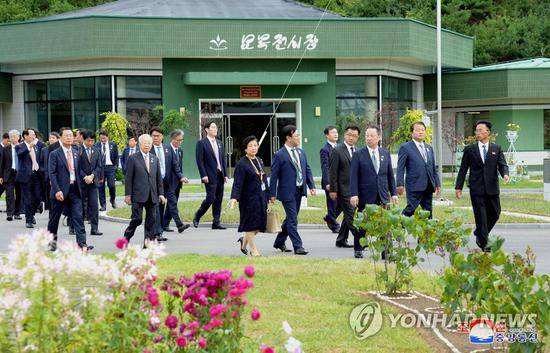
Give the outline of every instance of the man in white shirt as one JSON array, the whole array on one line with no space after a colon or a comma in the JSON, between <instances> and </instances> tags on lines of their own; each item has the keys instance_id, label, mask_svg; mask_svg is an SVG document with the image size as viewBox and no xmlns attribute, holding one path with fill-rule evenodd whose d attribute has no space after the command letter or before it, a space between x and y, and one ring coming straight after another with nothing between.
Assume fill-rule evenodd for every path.
<instances>
[{"instance_id":1,"label":"man in white shirt","mask_svg":"<svg viewBox=\"0 0 550 353\"><path fill-rule=\"evenodd\" d=\"M340 226L336 220L342 211L338 206L338 202L336 200L332 200L329 195L330 188L329 179L330 159L330 155L332 151L337 145L339 135L336 126L330 125L325 128L324 132L326 139L326 143L320 151L321 170L322 174L321 179L321 185L325 193L327 212L323 219L330 230L334 233L338 233Z\"/></svg>"},{"instance_id":2,"label":"man in white shirt","mask_svg":"<svg viewBox=\"0 0 550 353\"><path fill-rule=\"evenodd\" d=\"M110 202L113 208L117 208L115 200L116 196L115 178L119 162L118 148L115 142L109 141L109 133L103 129L100 133L100 142L96 143L96 148L101 152L102 156L103 173L104 175L102 180L100 180L99 193L100 211L106 211L106 203L105 184L107 183L109 190Z\"/></svg>"}]
</instances>

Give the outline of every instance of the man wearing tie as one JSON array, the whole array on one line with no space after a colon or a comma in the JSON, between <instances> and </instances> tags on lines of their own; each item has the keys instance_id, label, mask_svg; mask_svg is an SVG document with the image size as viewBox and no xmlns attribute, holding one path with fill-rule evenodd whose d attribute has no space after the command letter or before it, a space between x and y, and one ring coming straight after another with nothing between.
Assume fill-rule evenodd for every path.
<instances>
[{"instance_id":1,"label":"man wearing tie","mask_svg":"<svg viewBox=\"0 0 550 353\"><path fill-rule=\"evenodd\" d=\"M21 186L23 205L25 216L26 228L33 228L36 222L34 217L39 204L41 201L41 180L39 168L40 152L44 144L37 139L35 131L29 128L22 131L24 141L16 146L15 149L19 162L19 168L16 177L16 182L19 182Z\"/></svg>"},{"instance_id":2,"label":"man wearing tie","mask_svg":"<svg viewBox=\"0 0 550 353\"><path fill-rule=\"evenodd\" d=\"M227 229L221 223L220 219L221 213L221 206L223 198L224 186L228 176L223 145L217 138L217 134L218 130L216 125L212 120L204 125L204 130L206 137L196 143L196 161L202 183L205 183L206 197L197 211L193 219L194 228L198 227L201 218L212 205L213 222L212 229Z\"/></svg>"},{"instance_id":3,"label":"man wearing tie","mask_svg":"<svg viewBox=\"0 0 550 353\"><path fill-rule=\"evenodd\" d=\"M91 235L101 236L104 233L98 232L98 189L97 187L102 174L101 155L99 151L94 145L96 136L94 131L89 130L85 130L82 137L83 139L82 151L80 152L79 169L79 177L82 183L82 199L88 201L83 203L83 207L87 207L87 213L91 226Z\"/></svg>"},{"instance_id":4,"label":"man wearing tie","mask_svg":"<svg viewBox=\"0 0 550 353\"><path fill-rule=\"evenodd\" d=\"M282 230L278 235L272 247L284 252L288 251L285 244L286 239L290 237L294 249L294 253L298 255L306 255L309 253L303 248L302 240L298 232L298 214L303 196L307 196L307 187L309 187L311 195L315 195L316 191L312 174L305 152L298 147L300 144L300 134L294 125L288 125L282 128L282 134L285 138L285 145L274 154L271 165L270 192L271 201L275 203L275 198L281 201L285 210L286 217L282 225Z\"/></svg>"},{"instance_id":5,"label":"man wearing tie","mask_svg":"<svg viewBox=\"0 0 550 353\"><path fill-rule=\"evenodd\" d=\"M170 173L167 175L165 184L163 185L165 189L165 194L167 201L167 206L163 218L163 229L166 231L171 231L169 227L171 219L174 219L179 232L183 232L185 229L189 228L189 224L184 224L179 216L178 205L177 205L181 188L183 183L188 183L188 179L183 176L182 165L182 158L183 154L180 147L183 141L184 134L183 130L177 129L170 133L171 144L167 147L171 150L172 158L176 160L176 165L172 168Z\"/></svg>"},{"instance_id":6,"label":"man wearing tie","mask_svg":"<svg viewBox=\"0 0 550 353\"><path fill-rule=\"evenodd\" d=\"M59 139L59 134L56 132L50 132L48 142L48 146L41 150L41 168L43 172L43 196L45 200L45 209L48 210L50 209L50 192L51 186L49 180L48 169L48 165L49 153L59 147L60 144Z\"/></svg>"},{"instance_id":7,"label":"man wearing tie","mask_svg":"<svg viewBox=\"0 0 550 353\"><path fill-rule=\"evenodd\" d=\"M132 136L128 138L128 147L126 147L123 151L122 155L120 158L121 165L124 176L126 173L126 164L129 156L137 152L138 148L136 147L137 143L136 137Z\"/></svg>"},{"instance_id":8,"label":"man wearing tie","mask_svg":"<svg viewBox=\"0 0 550 353\"><path fill-rule=\"evenodd\" d=\"M155 241L155 217L158 215L157 204L166 202L164 195L161 171L158 158L150 152L152 144L152 139L150 135L144 134L139 137L139 142L140 152L134 154L128 158L125 188L125 200L126 204L131 205L132 210L131 215L131 220L125 231L124 236L129 242L133 236L136 229L143 222L143 208L146 212L144 230L144 248L148 241Z\"/></svg>"},{"instance_id":9,"label":"man wearing tie","mask_svg":"<svg viewBox=\"0 0 550 353\"><path fill-rule=\"evenodd\" d=\"M433 148L424 142L426 131L426 125L422 122L415 122L410 126L412 140L402 145L399 150L398 155L397 182L397 191L399 195L402 195L406 188L407 205L403 212L404 215L409 216L413 215L419 204L422 209L430 212L430 219L432 216L432 203L433 193L439 194L440 190L440 180L436 169Z\"/></svg>"},{"instance_id":10,"label":"man wearing tie","mask_svg":"<svg viewBox=\"0 0 550 353\"><path fill-rule=\"evenodd\" d=\"M329 180L330 156L332 150L337 146L338 136L338 129L334 126L330 125L325 128L324 132L326 139L326 143L320 151L321 171L322 171L321 184L322 187L325 192L327 211L327 213L323 219L330 230L334 233L338 233L340 226L336 220L341 211L338 207L338 202L331 199L329 193L330 189Z\"/></svg>"},{"instance_id":11,"label":"man wearing tie","mask_svg":"<svg viewBox=\"0 0 550 353\"><path fill-rule=\"evenodd\" d=\"M7 221L11 221L15 219L21 220L20 212L21 214L21 193L20 184L16 180L17 171L19 168L19 161L16 152L15 147L19 142L20 136L18 130L9 130L9 143L4 148L4 152L2 156L2 166L0 178L0 182L5 187L6 193L6 205Z\"/></svg>"},{"instance_id":12,"label":"man wearing tie","mask_svg":"<svg viewBox=\"0 0 550 353\"><path fill-rule=\"evenodd\" d=\"M492 124L487 121L477 121L475 129L476 143L465 147L455 186L456 197L460 199L462 195L462 191L466 174L469 169L469 177L468 182L476 226L474 233L476 237L476 243L484 252L490 252L491 249L487 246L489 234L499 218L501 210L499 196L499 185L498 174L501 175L505 183L509 183L509 170L502 150L500 146L489 142Z\"/></svg>"},{"instance_id":13,"label":"man wearing tie","mask_svg":"<svg viewBox=\"0 0 550 353\"><path fill-rule=\"evenodd\" d=\"M78 155L72 148L74 136L72 130L68 127L60 128L61 142L61 146L50 153L48 168L51 185L51 190L50 194L51 202L51 208L49 216L48 231L54 235L54 239L50 245L50 250L55 251L57 248L57 235L60 217L63 211L66 210L71 220L71 225L75 232L77 245L84 251L90 251L94 247L86 245L86 234L84 226L82 203L82 182L79 176L79 159Z\"/></svg>"},{"instance_id":14,"label":"man wearing tie","mask_svg":"<svg viewBox=\"0 0 550 353\"><path fill-rule=\"evenodd\" d=\"M104 168L104 178L100 181L99 192L100 211L106 211L106 203L105 184L106 182L109 189L110 201L113 208L116 208L116 204L115 200L116 196L115 180L116 172L118 167L119 159L118 148L116 144L109 140L109 133L104 130L100 132L100 141L95 146L101 151L102 157L102 164Z\"/></svg>"},{"instance_id":15,"label":"man wearing tie","mask_svg":"<svg viewBox=\"0 0 550 353\"><path fill-rule=\"evenodd\" d=\"M362 248L359 242L359 234L353 223L354 219L355 208L351 206L350 199L350 175L351 161L356 149L356 144L359 138L360 130L357 126L350 126L345 129L344 143L336 147L332 152L330 158L330 180L330 195L331 199L337 201L339 208L344 212L344 217L335 245L340 248L354 248L356 258L362 258ZM354 237L354 246L348 244L347 240L350 230Z\"/></svg>"}]
</instances>

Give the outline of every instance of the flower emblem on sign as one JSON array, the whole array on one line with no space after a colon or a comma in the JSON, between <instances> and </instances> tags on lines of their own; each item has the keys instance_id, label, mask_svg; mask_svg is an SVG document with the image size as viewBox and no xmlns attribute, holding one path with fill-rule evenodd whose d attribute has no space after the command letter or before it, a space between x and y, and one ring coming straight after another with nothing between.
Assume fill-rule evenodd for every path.
<instances>
[{"instance_id":1,"label":"flower emblem on sign","mask_svg":"<svg viewBox=\"0 0 550 353\"><path fill-rule=\"evenodd\" d=\"M217 51L226 50L228 49L227 45L227 41L221 38L219 34L217 34L216 38L209 41L212 44L209 49Z\"/></svg>"}]
</instances>

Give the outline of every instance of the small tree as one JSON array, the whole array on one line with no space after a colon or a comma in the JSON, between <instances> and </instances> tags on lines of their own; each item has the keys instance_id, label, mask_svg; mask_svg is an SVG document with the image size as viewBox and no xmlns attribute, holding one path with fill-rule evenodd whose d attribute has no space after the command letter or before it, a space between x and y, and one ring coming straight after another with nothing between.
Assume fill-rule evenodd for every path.
<instances>
[{"instance_id":1,"label":"small tree","mask_svg":"<svg viewBox=\"0 0 550 353\"><path fill-rule=\"evenodd\" d=\"M414 109L412 110L408 110L400 119L399 126L392 135L391 140L391 147L397 147L411 139L410 127L414 122L421 122L424 115L422 111ZM431 144L432 136L432 127L427 125L426 132L426 142Z\"/></svg>"},{"instance_id":2,"label":"small tree","mask_svg":"<svg viewBox=\"0 0 550 353\"><path fill-rule=\"evenodd\" d=\"M167 134L172 131L176 129L185 129L189 127L189 122L188 120L189 114L186 109L185 112L181 112L174 110L170 110L164 114L164 106L158 106L155 108L159 108L161 113L162 119L160 122L160 126Z\"/></svg>"},{"instance_id":3,"label":"small tree","mask_svg":"<svg viewBox=\"0 0 550 353\"><path fill-rule=\"evenodd\" d=\"M105 119L101 125L101 129L107 131L109 134L109 139L117 144L119 151L122 151L126 144L128 136L127 130L129 125L127 119L115 112L107 112L100 115L105 116Z\"/></svg>"}]
</instances>

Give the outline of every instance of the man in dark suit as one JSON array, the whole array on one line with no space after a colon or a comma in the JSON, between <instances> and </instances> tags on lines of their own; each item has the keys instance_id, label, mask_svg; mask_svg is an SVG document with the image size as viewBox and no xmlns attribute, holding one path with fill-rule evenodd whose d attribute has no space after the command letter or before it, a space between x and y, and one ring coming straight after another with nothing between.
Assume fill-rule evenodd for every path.
<instances>
[{"instance_id":1,"label":"man in dark suit","mask_svg":"<svg viewBox=\"0 0 550 353\"><path fill-rule=\"evenodd\" d=\"M34 217L39 204L41 201L41 185L42 181L40 175L40 154L41 150L45 145L36 138L36 133L33 129L27 128L22 133L24 141L17 145L15 148L19 161L19 168L16 177L16 182L20 183L21 187L26 226L28 228L33 228L36 222Z\"/></svg>"},{"instance_id":2,"label":"man in dark suit","mask_svg":"<svg viewBox=\"0 0 550 353\"><path fill-rule=\"evenodd\" d=\"M15 219L21 220L20 212L21 214L21 193L20 184L16 182L17 169L19 168L19 161L14 147L19 143L20 136L18 130L11 130L9 133L9 144L5 145L2 156L0 181L6 190L6 205L7 221L11 221Z\"/></svg>"},{"instance_id":3,"label":"man in dark suit","mask_svg":"<svg viewBox=\"0 0 550 353\"><path fill-rule=\"evenodd\" d=\"M50 249L54 252L57 248L57 236L59 221L63 211L66 210L71 220L72 226L75 232L77 245L84 251L91 251L93 247L86 244L86 234L84 226L82 203L82 182L79 176L79 156L72 148L74 136L72 130L68 127L60 128L61 142L61 146L50 153L48 165L49 177L51 184L51 190L50 194L51 202L51 208L49 216L48 231L54 235L54 239L50 245Z\"/></svg>"},{"instance_id":4,"label":"man in dark suit","mask_svg":"<svg viewBox=\"0 0 550 353\"><path fill-rule=\"evenodd\" d=\"M87 201L83 203L83 207L87 208L87 213L91 226L91 235L101 236L104 233L98 232L98 186L102 173L101 154L98 149L94 146L96 136L94 131L89 130L85 130L82 137L83 139L82 149L80 153L79 168L79 177L82 183L82 199Z\"/></svg>"},{"instance_id":5,"label":"man in dark suit","mask_svg":"<svg viewBox=\"0 0 550 353\"><path fill-rule=\"evenodd\" d=\"M351 206L350 199L350 178L351 160L356 150L356 144L359 138L360 130L357 126L350 126L346 128L344 136L344 142L333 150L330 156L330 168L329 172L330 194L330 198L338 202L338 207L344 212L344 217L335 245L341 248L354 248L356 258L362 258L362 248L359 243L359 235L357 230L353 224L355 208ZM354 246L348 244L347 240L350 230L354 237Z\"/></svg>"},{"instance_id":6,"label":"man in dark suit","mask_svg":"<svg viewBox=\"0 0 550 353\"><path fill-rule=\"evenodd\" d=\"M163 218L163 227L164 231L170 231L169 225L172 218L173 219L180 233L189 228L189 224L184 224L179 215L178 204L179 194L183 183L187 183L188 179L183 176L182 165L182 158L183 154L180 147L183 141L184 134L183 130L176 129L170 135L171 142L167 147L171 150L171 154L176 163L171 172L167 172L164 185L165 191L165 195L167 199L167 206Z\"/></svg>"},{"instance_id":7,"label":"man in dark suit","mask_svg":"<svg viewBox=\"0 0 550 353\"><path fill-rule=\"evenodd\" d=\"M220 222L222 199L223 201L224 184L227 180L228 176L224 150L223 144L217 138L218 129L215 123L211 121L204 125L204 130L206 137L198 141L196 145L196 161L202 183L205 183L206 197L197 211L193 219L193 225L197 228L201 218L212 205L213 222L212 229L226 229Z\"/></svg>"},{"instance_id":8,"label":"man in dark suit","mask_svg":"<svg viewBox=\"0 0 550 353\"><path fill-rule=\"evenodd\" d=\"M46 210L50 210L50 194L51 186L49 180L48 165L48 161L50 152L54 150L60 146L59 138L59 134L56 132L50 132L48 142L48 146L42 149L41 154L41 169L43 173L43 190L44 206Z\"/></svg>"},{"instance_id":9,"label":"man in dark suit","mask_svg":"<svg viewBox=\"0 0 550 353\"><path fill-rule=\"evenodd\" d=\"M132 136L128 138L128 146L124 149L122 154L120 158L121 167L124 175L126 172L126 164L129 156L135 153L139 150L137 146L137 140L135 136Z\"/></svg>"},{"instance_id":10,"label":"man in dark suit","mask_svg":"<svg viewBox=\"0 0 550 353\"><path fill-rule=\"evenodd\" d=\"M402 195L406 188L407 205L403 212L404 216L412 216L419 205L422 209L430 212L430 219L432 216L432 203L433 193L440 194L440 180L436 169L434 152L432 146L424 142L425 137L426 127L423 122L415 122L410 126L412 140L402 145L399 150L398 155L397 182L397 189L398 195Z\"/></svg>"},{"instance_id":11,"label":"man in dark suit","mask_svg":"<svg viewBox=\"0 0 550 353\"><path fill-rule=\"evenodd\" d=\"M489 234L499 218L501 210L499 196L499 185L498 174L500 173L505 183L509 183L509 170L504 155L500 146L489 142L492 124L487 121L477 121L475 132L477 143L465 147L460 168L457 178L455 188L456 198L461 198L466 174L469 169L469 177L468 182L476 226L474 233L476 237L476 243L484 252L490 252L490 248L487 246Z\"/></svg>"},{"instance_id":12,"label":"man in dark suit","mask_svg":"<svg viewBox=\"0 0 550 353\"><path fill-rule=\"evenodd\" d=\"M130 222L124 233L124 237L129 241L133 236L137 227L142 224L143 216L143 208L146 212L144 231L145 235L144 240L144 247L147 242L155 240L155 218L158 212L157 210L158 204L167 202L164 196L163 184L161 176L161 171L158 158L150 152L152 145L152 139L150 135L144 134L139 137L140 152L134 154L128 158L125 188L125 200L126 204L131 205L132 210Z\"/></svg>"},{"instance_id":13,"label":"man in dark suit","mask_svg":"<svg viewBox=\"0 0 550 353\"><path fill-rule=\"evenodd\" d=\"M8 146L9 144L9 135L8 133L4 133L2 137L2 142L0 142L0 171L3 171L2 162L4 148ZM0 196L5 192L5 188L3 184L1 182L0 184ZM1 180L1 176L0 174L0 178Z\"/></svg>"},{"instance_id":14,"label":"man in dark suit","mask_svg":"<svg viewBox=\"0 0 550 353\"><path fill-rule=\"evenodd\" d=\"M104 178L100 181L99 192L100 211L106 211L106 203L105 184L106 182L109 189L110 201L113 208L116 208L116 203L115 199L116 197L115 178L119 160L118 148L115 142L109 141L109 132L102 130L104 131L100 131L100 141L94 146L101 151Z\"/></svg>"},{"instance_id":15,"label":"man in dark suit","mask_svg":"<svg viewBox=\"0 0 550 353\"><path fill-rule=\"evenodd\" d=\"M338 207L338 202L331 199L329 193L330 189L329 180L330 156L332 150L337 146L338 136L338 131L336 127L332 125L325 127L324 133L327 141L320 151L321 170L322 174L321 181L321 186L325 192L327 212L323 219L330 230L334 233L338 233L340 226L336 220L341 211Z\"/></svg>"},{"instance_id":16,"label":"man in dark suit","mask_svg":"<svg viewBox=\"0 0 550 353\"><path fill-rule=\"evenodd\" d=\"M277 249L286 252L288 251L285 244L286 239L290 237L294 249L294 253L298 255L306 255L309 253L303 248L302 240L298 232L298 213L300 208L302 196L307 196L307 187L309 187L311 195L315 195L316 192L313 178L310 167L307 161L307 157L304 151L298 147L300 144L300 134L295 126L288 125L282 128L282 134L285 138L285 143L283 147L276 152L272 160L271 166L270 187L270 196L273 203L276 199L281 201L285 210L286 217L282 225L282 230L278 235L273 245Z\"/></svg>"}]
</instances>

